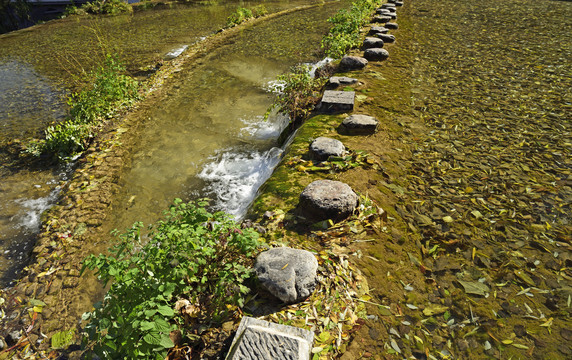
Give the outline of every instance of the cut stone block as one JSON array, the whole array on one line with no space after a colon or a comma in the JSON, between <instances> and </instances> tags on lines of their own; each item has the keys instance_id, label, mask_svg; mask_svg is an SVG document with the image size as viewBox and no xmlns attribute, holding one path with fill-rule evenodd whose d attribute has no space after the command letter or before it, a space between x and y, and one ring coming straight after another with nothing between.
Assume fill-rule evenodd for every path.
<instances>
[{"instance_id":1,"label":"cut stone block","mask_svg":"<svg viewBox=\"0 0 572 360\"><path fill-rule=\"evenodd\" d=\"M259 320L251 317L243 317L233 341L229 352L225 359L230 360L309 360L314 336L313 332L304 329L278 324L271 323L263 320Z\"/></svg>"},{"instance_id":2,"label":"cut stone block","mask_svg":"<svg viewBox=\"0 0 572 360\"><path fill-rule=\"evenodd\" d=\"M354 106L355 98L355 91L345 91L325 90L322 98L321 105L321 110L327 112L333 112L353 110Z\"/></svg>"},{"instance_id":3,"label":"cut stone block","mask_svg":"<svg viewBox=\"0 0 572 360\"><path fill-rule=\"evenodd\" d=\"M344 119L342 123L342 128L347 134L354 135L366 135L375 133L377 129L379 123L377 119L371 116L360 114L354 114Z\"/></svg>"},{"instance_id":4,"label":"cut stone block","mask_svg":"<svg viewBox=\"0 0 572 360\"><path fill-rule=\"evenodd\" d=\"M347 77L336 77L334 76L329 79L328 85L333 87L341 85L350 85L355 83L359 80L358 79Z\"/></svg>"}]
</instances>

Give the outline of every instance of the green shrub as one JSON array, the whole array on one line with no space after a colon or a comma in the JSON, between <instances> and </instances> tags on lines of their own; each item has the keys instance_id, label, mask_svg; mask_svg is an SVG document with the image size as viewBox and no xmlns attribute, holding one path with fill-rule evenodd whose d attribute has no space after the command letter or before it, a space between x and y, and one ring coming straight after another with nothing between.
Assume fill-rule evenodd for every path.
<instances>
[{"instance_id":1,"label":"green shrub","mask_svg":"<svg viewBox=\"0 0 572 360\"><path fill-rule=\"evenodd\" d=\"M220 212L212 214L205 210L206 201L184 203L178 198L166 213L166 217L154 226L149 236L143 239L141 235L142 223L136 223L127 233L120 236L118 244L111 250L111 255L91 256L84 260L84 268L95 270L98 278L106 284L111 281L111 286L102 303L97 304L94 311L83 316L89 322L86 328L88 343L94 352L103 359L127 358L132 359L165 359L168 349L174 345L169 336L171 331L179 329L185 339L193 338L188 328L188 319L172 309L177 300L186 300L196 308L196 318L208 325L219 324L227 318L230 307L242 306L249 289L243 284L251 275L250 267L252 256L258 245L258 235L253 229L241 229L225 214Z\"/></svg>"},{"instance_id":2,"label":"green shrub","mask_svg":"<svg viewBox=\"0 0 572 360\"><path fill-rule=\"evenodd\" d=\"M130 5L126 1L120 0L95 0L85 4L80 7L70 6L65 9L64 15L80 15L91 14L114 15L122 13L131 11L132 9Z\"/></svg>"},{"instance_id":3,"label":"green shrub","mask_svg":"<svg viewBox=\"0 0 572 360\"><path fill-rule=\"evenodd\" d=\"M359 45L360 37L360 29L367 21L373 12L380 0L357 0L351 5L349 10L343 9L327 20L333 25L329 32L322 40L322 47L326 55L333 58L340 58L351 48Z\"/></svg>"},{"instance_id":4,"label":"green shrub","mask_svg":"<svg viewBox=\"0 0 572 360\"><path fill-rule=\"evenodd\" d=\"M226 26L228 27L232 27L240 24L249 19L253 17L253 13L250 9L241 7L238 7L236 11L227 18L227 22Z\"/></svg>"},{"instance_id":5,"label":"green shrub","mask_svg":"<svg viewBox=\"0 0 572 360\"><path fill-rule=\"evenodd\" d=\"M266 115L267 116L273 108L278 108L278 111L289 115L292 121L306 117L312 110L314 105L319 102L321 94L321 90L325 82L323 78L314 78L310 73L308 66L299 65L292 68L290 72L284 75L280 75L278 78L280 85L280 92L273 106L269 110Z\"/></svg>"},{"instance_id":6,"label":"green shrub","mask_svg":"<svg viewBox=\"0 0 572 360\"><path fill-rule=\"evenodd\" d=\"M108 55L101 66L93 74L93 82L89 87L71 95L68 99L70 110L68 118L61 123L51 126L46 130L44 139L34 141L28 145L27 152L36 156L44 155L51 156L60 161L68 161L86 149L101 120L112 117L117 111L130 105L139 97L139 83L132 78L123 74L125 67L115 56Z\"/></svg>"}]
</instances>

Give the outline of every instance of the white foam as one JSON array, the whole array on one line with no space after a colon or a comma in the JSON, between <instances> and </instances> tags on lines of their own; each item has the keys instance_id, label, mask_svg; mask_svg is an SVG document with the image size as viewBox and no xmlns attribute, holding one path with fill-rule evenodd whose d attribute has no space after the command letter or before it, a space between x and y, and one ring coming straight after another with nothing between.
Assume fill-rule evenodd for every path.
<instances>
[{"instance_id":1,"label":"white foam","mask_svg":"<svg viewBox=\"0 0 572 360\"><path fill-rule=\"evenodd\" d=\"M173 59L179 56L187 49L189 45L183 45L183 46L176 48L172 50L165 55L165 59L169 60L172 59Z\"/></svg>"},{"instance_id":2,"label":"white foam","mask_svg":"<svg viewBox=\"0 0 572 360\"><path fill-rule=\"evenodd\" d=\"M315 77L315 71L319 68L333 61L334 59L327 57L322 60L318 62L314 63L309 63L303 64L307 66L308 66L308 70L310 75L313 77Z\"/></svg>"},{"instance_id":3,"label":"white foam","mask_svg":"<svg viewBox=\"0 0 572 360\"><path fill-rule=\"evenodd\" d=\"M40 225L41 218L41 214L52 206L56 201L60 191L60 187L56 187L48 196L32 199L21 199L15 200L22 208L21 214L18 218L18 222L17 226L36 232Z\"/></svg>"},{"instance_id":4,"label":"white foam","mask_svg":"<svg viewBox=\"0 0 572 360\"><path fill-rule=\"evenodd\" d=\"M259 188L271 175L274 169L280 161L283 150L275 147L265 152L252 151L242 152L226 151L213 158L202 170L198 177L208 182L205 190L208 195L214 198L214 208L224 211L232 215L237 219L244 217Z\"/></svg>"},{"instance_id":5,"label":"white foam","mask_svg":"<svg viewBox=\"0 0 572 360\"><path fill-rule=\"evenodd\" d=\"M254 139L264 140L277 138L289 123L289 116L282 114L277 114L274 112L269 116L268 120L264 120L264 116L257 116L254 118L240 120L245 124L245 127L241 129L241 136Z\"/></svg>"}]
</instances>

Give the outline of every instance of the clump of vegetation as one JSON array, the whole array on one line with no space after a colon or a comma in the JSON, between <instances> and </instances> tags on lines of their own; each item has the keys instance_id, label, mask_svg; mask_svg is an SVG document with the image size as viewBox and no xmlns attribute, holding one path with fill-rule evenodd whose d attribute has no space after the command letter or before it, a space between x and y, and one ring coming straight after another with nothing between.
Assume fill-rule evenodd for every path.
<instances>
[{"instance_id":1,"label":"clump of vegetation","mask_svg":"<svg viewBox=\"0 0 572 360\"><path fill-rule=\"evenodd\" d=\"M227 18L227 22L226 27L233 27L242 23L252 18L256 18L267 14L267 10L264 5L259 5L250 9L248 8L238 7L236 11Z\"/></svg>"},{"instance_id":2,"label":"clump of vegetation","mask_svg":"<svg viewBox=\"0 0 572 360\"><path fill-rule=\"evenodd\" d=\"M114 56L108 55L103 64L93 74L93 82L89 87L71 95L68 99L70 110L68 118L61 123L48 127L45 133L45 139L32 141L27 148L27 152L37 156L45 155L53 157L60 161L68 161L86 149L101 120L111 118L117 111L130 105L139 97L139 84L135 79L123 74L126 67Z\"/></svg>"},{"instance_id":3,"label":"clump of vegetation","mask_svg":"<svg viewBox=\"0 0 572 360\"><path fill-rule=\"evenodd\" d=\"M212 214L204 210L207 202L203 200L193 203L184 203L178 198L166 213L166 217L153 227L149 236L144 239L141 235L142 223L136 223L127 233L120 236L117 244L111 251L111 255L89 256L84 262L84 268L95 270L98 278L106 284L111 281L111 286L102 303L97 304L94 311L83 316L85 320L89 320L86 330L88 347L103 359L127 358L134 359L165 359L169 349L190 344L197 338L198 325L216 325L227 319L232 310L244 305L245 297L250 289L244 283L251 275L252 254L258 248L258 233L251 229L242 229L223 212Z\"/></svg>"},{"instance_id":4,"label":"clump of vegetation","mask_svg":"<svg viewBox=\"0 0 572 360\"><path fill-rule=\"evenodd\" d=\"M349 10L343 9L327 20L333 25L328 34L322 40L321 46L324 50L326 55L332 58L341 58L347 51L353 47L359 46L360 36L360 28L366 23L368 18L372 13L379 2L378 0L356 0L351 6Z\"/></svg>"},{"instance_id":5,"label":"clump of vegetation","mask_svg":"<svg viewBox=\"0 0 572 360\"><path fill-rule=\"evenodd\" d=\"M321 92L326 80L323 78L312 76L308 66L304 65L296 65L289 73L279 76L277 84L274 88L278 95L274 105L266 112L266 118L275 107L278 111L289 115L292 122L305 117L312 111L314 106L319 102L321 96Z\"/></svg>"},{"instance_id":6,"label":"clump of vegetation","mask_svg":"<svg viewBox=\"0 0 572 360\"><path fill-rule=\"evenodd\" d=\"M96 1L89 2L85 4L80 7L72 6L67 7L63 15L82 15L91 14L112 15L116 15L122 13L128 12L132 10L131 6L125 1L121 0L94 0Z\"/></svg>"}]
</instances>

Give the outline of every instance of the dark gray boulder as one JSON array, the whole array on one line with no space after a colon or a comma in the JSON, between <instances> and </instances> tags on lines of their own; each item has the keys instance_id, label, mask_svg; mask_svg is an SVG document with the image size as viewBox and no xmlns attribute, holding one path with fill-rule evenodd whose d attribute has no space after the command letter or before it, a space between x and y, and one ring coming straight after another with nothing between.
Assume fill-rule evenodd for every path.
<instances>
[{"instance_id":1,"label":"dark gray boulder","mask_svg":"<svg viewBox=\"0 0 572 360\"><path fill-rule=\"evenodd\" d=\"M396 9L396 5L393 3L387 3L380 6L381 9L387 9L391 11L393 9L394 12Z\"/></svg>"},{"instance_id":2,"label":"dark gray boulder","mask_svg":"<svg viewBox=\"0 0 572 360\"><path fill-rule=\"evenodd\" d=\"M377 119L371 116L360 114L354 114L344 119L341 125L344 132L350 135L367 135L375 133L377 129L379 122Z\"/></svg>"},{"instance_id":3,"label":"dark gray boulder","mask_svg":"<svg viewBox=\"0 0 572 360\"><path fill-rule=\"evenodd\" d=\"M384 43L394 43L395 41L395 36L391 34L385 34L379 33L381 34L376 34L377 37L384 41Z\"/></svg>"},{"instance_id":4,"label":"dark gray boulder","mask_svg":"<svg viewBox=\"0 0 572 360\"><path fill-rule=\"evenodd\" d=\"M372 23L387 23L391 21L391 17L390 16L380 15L375 15L371 20Z\"/></svg>"},{"instance_id":5,"label":"dark gray boulder","mask_svg":"<svg viewBox=\"0 0 572 360\"><path fill-rule=\"evenodd\" d=\"M380 8L376 10L376 13L379 15L388 15L392 13L389 9L381 8Z\"/></svg>"},{"instance_id":6,"label":"dark gray boulder","mask_svg":"<svg viewBox=\"0 0 572 360\"><path fill-rule=\"evenodd\" d=\"M398 24L396 23L386 23L384 26L389 29L392 30L398 29Z\"/></svg>"},{"instance_id":7,"label":"dark gray boulder","mask_svg":"<svg viewBox=\"0 0 572 360\"><path fill-rule=\"evenodd\" d=\"M317 283L316 274L318 263L314 255L308 251L283 247L268 250L259 254L256 260L255 269L257 276L262 286L267 289L270 293L285 303L293 303L302 301L308 297L314 290Z\"/></svg>"},{"instance_id":8,"label":"dark gray boulder","mask_svg":"<svg viewBox=\"0 0 572 360\"><path fill-rule=\"evenodd\" d=\"M349 185L338 181L326 180L318 180L313 182L304 189L300 196L299 209L304 217L312 221L320 221L330 219L337 221L343 220L352 214L358 203L358 198Z\"/></svg>"},{"instance_id":9,"label":"dark gray boulder","mask_svg":"<svg viewBox=\"0 0 572 360\"><path fill-rule=\"evenodd\" d=\"M370 36L371 35L384 34L388 33L389 29L386 28L382 26L372 26L369 31Z\"/></svg>"},{"instance_id":10,"label":"dark gray boulder","mask_svg":"<svg viewBox=\"0 0 572 360\"><path fill-rule=\"evenodd\" d=\"M379 38L375 37L366 37L364 40L362 45L362 49L378 48L382 48L384 44L383 40Z\"/></svg>"},{"instance_id":11,"label":"dark gray boulder","mask_svg":"<svg viewBox=\"0 0 572 360\"><path fill-rule=\"evenodd\" d=\"M331 156L342 156L345 152L345 147L342 142L338 140L326 137L318 137L310 144L309 148L311 157L319 161L323 161L327 160Z\"/></svg>"},{"instance_id":12,"label":"dark gray boulder","mask_svg":"<svg viewBox=\"0 0 572 360\"><path fill-rule=\"evenodd\" d=\"M386 60L389 56L389 52L387 50L380 48L371 48L364 51L364 57L369 61L382 61Z\"/></svg>"},{"instance_id":13,"label":"dark gray boulder","mask_svg":"<svg viewBox=\"0 0 572 360\"><path fill-rule=\"evenodd\" d=\"M341 60L339 66L342 71L347 71L363 69L367 64L368 62L365 58L354 56L344 56Z\"/></svg>"}]
</instances>

